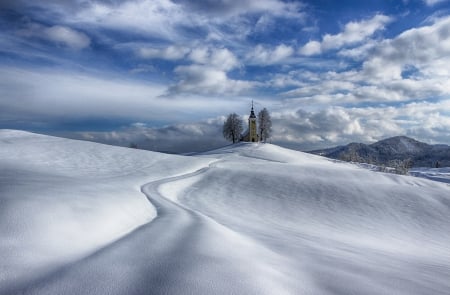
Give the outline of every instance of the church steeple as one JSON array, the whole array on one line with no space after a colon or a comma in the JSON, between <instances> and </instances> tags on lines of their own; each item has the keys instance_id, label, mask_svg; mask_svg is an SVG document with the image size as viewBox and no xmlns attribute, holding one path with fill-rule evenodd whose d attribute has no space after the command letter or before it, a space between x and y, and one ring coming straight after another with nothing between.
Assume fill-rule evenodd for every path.
<instances>
[{"instance_id":1,"label":"church steeple","mask_svg":"<svg viewBox=\"0 0 450 295\"><path fill-rule=\"evenodd\" d=\"M253 103L253 99L252 101L252 105L251 109L250 118L256 118L254 111Z\"/></svg>"}]
</instances>

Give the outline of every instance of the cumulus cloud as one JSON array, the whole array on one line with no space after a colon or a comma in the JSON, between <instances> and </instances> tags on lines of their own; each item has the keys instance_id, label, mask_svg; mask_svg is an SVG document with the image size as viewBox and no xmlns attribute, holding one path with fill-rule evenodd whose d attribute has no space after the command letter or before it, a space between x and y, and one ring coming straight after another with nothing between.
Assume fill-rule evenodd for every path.
<instances>
[{"instance_id":1,"label":"cumulus cloud","mask_svg":"<svg viewBox=\"0 0 450 295\"><path fill-rule=\"evenodd\" d=\"M246 58L249 64L260 65L266 65L277 64L284 61L288 58L293 55L294 49L290 46L284 45L286 44L281 44L273 48L266 48L260 44L255 47L254 50L247 54Z\"/></svg>"},{"instance_id":2,"label":"cumulus cloud","mask_svg":"<svg viewBox=\"0 0 450 295\"><path fill-rule=\"evenodd\" d=\"M377 31L384 29L385 25L392 21L392 18L382 14L378 14L370 19L357 22L350 22L346 24L343 31L335 35L328 34L324 35L321 42L315 41L310 41L298 50L301 55L316 55L328 50L341 48L346 46L360 43L366 40L370 37Z\"/></svg>"},{"instance_id":3,"label":"cumulus cloud","mask_svg":"<svg viewBox=\"0 0 450 295\"><path fill-rule=\"evenodd\" d=\"M414 66L422 76L421 78L434 78L439 77L448 78L450 75L450 68L442 66L450 61L450 57L447 52L450 52L450 16L436 20L432 25L415 28L405 31L395 38L385 40L378 45L371 56L364 62L363 69L366 76L375 79L379 79L383 81L395 79L401 79L403 71L409 67Z\"/></svg>"},{"instance_id":4,"label":"cumulus cloud","mask_svg":"<svg viewBox=\"0 0 450 295\"><path fill-rule=\"evenodd\" d=\"M193 50L189 55L189 59L195 63L192 64L179 66L175 68L175 73L178 75L179 81L168 89L168 95L184 93L208 95L238 95L245 91L250 89L254 86L254 82L239 80L235 80L228 77L228 72L240 66L240 63L234 54L226 48L211 48L201 47Z\"/></svg>"},{"instance_id":5,"label":"cumulus cloud","mask_svg":"<svg viewBox=\"0 0 450 295\"><path fill-rule=\"evenodd\" d=\"M321 53L322 51L322 46L320 42L316 41L309 41L309 42L299 49L299 53L303 55L309 56L313 55L317 55Z\"/></svg>"},{"instance_id":6,"label":"cumulus cloud","mask_svg":"<svg viewBox=\"0 0 450 295\"><path fill-rule=\"evenodd\" d=\"M87 35L83 33L65 26L56 25L54 26L47 26L37 23L29 23L25 28L18 31L18 34L22 36L29 37L37 38L48 41L58 45L63 45L63 46L78 50L88 47L90 44L90 39Z\"/></svg>"},{"instance_id":7,"label":"cumulus cloud","mask_svg":"<svg viewBox=\"0 0 450 295\"><path fill-rule=\"evenodd\" d=\"M273 124L274 128L272 142L293 148L304 150L318 149L356 142L371 143L390 136L403 135L411 136L430 143L441 143L450 141L450 135L447 131L450 126L450 119L445 115L450 109L450 100L435 103L423 102L405 104L399 107L363 107L357 108L331 107L318 111L307 111L303 109L293 112L272 112Z\"/></svg>"},{"instance_id":8,"label":"cumulus cloud","mask_svg":"<svg viewBox=\"0 0 450 295\"><path fill-rule=\"evenodd\" d=\"M228 71L240 66L240 64L237 58L229 49L225 48L216 48L200 47L192 50L188 58L196 64L201 65L208 66L212 68L219 69L224 71Z\"/></svg>"},{"instance_id":9,"label":"cumulus cloud","mask_svg":"<svg viewBox=\"0 0 450 295\"><path fill-rule=\"evenodd\" d=\"M342 57L350 58L357 61L362 61L366 60L368 56L373 50L377 45L378 43L372 40L368 40L368 41L361 45L353 48L349 48L343 49L338 52L338 55Z\"/></svg>"},{"instance_id":10,"label":"cumulus cloud","mask_svg":"<svg viewBox=\"0 0 450 295\"><path fill-rule=\"evenodd\" d=\"M337 105L351 103L355 105L366 102L378 104L385 103L443 99L450 95L450 69L445 65L450 64L450 17L435 19L432 24L407 30L392 39L372 40L365 44L352 49L342 49L338 54L362 63L360 67L345 71L324 71L315 73L316 79L305 79L305 77L294 77L286 75L279 75L277 81L284 82L297 87L281 94L288 97L295 97L303 103L323 105L331 103Z\"/></svg>"},{"instance_id":11,"label":"cumulus cloud","mask_svg":"<svg viewBox=\"0 0 450 295\"><path fill-rule=\"evenodd\" d=\"M170 87L169 90L169 94L182 93L186 93L208 95L231 95L240 94L243 92L252 88L254 84L249 81L234 80L229 78L225 71L209 66L193 64L195 65L183 66L179 66L174 70L178 75L180 80L177 84Z\"/></svg>"}]
</instances>

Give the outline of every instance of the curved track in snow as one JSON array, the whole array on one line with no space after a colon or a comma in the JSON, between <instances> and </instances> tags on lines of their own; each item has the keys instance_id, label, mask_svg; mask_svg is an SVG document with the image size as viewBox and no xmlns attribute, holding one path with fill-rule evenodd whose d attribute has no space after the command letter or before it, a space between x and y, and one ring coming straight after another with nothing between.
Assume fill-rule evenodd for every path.
<instances>
[{"instance_id":1,"label":"curved track in snow","mask_svg":"<svg viewBox=\"0 0 450 295\"><path fill-rule=\"evenodd\" d=\"M158 211L156 218L126 236L79 261L68 265L23 287L16 287L9 294L276 294L289 294L281 284L283 275L266 264L271 259L278 259L274 253L257 245L252 241L228 229L205 216L171 201L160 194L158 187L162 184L199 175L210 169L211 165L192 173L160 180L143 185L141 189ZM266 257L265 261L255 261L255 257Z\"/></svg>"}]
</instances>

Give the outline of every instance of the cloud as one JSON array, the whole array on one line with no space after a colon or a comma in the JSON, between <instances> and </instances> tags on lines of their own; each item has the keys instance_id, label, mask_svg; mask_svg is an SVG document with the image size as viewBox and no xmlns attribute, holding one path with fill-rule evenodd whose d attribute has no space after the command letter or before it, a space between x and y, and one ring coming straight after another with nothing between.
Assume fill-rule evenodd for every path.
<instances>
[{"instance_id":1,"label":"cloud","mask_svg":"<svg viewBox=\"0 0 450 295\"><path fill-rule=\"evenodd\" d=\"M183 66L179 66L174 70L179 77L179 82L169 88L169 95L185 93L207 95L227 95L225 96L234 95L238 95L247 90L251 89L254 85L254 83L247 81L235 80L228 78L226 71L209 66L193 64L195 65Z\"/></svg>"},{"instance_id":2,"label":"cloud","mask_svg":"<svg viewBox=\"0 0 450 295\"><path fill-rule=\"evenodd\" d=\"M176 60L184 58L188 53L189 53L190 49L182 46L174 46L173 45L163 48L141 47L138 51L138 56L143 58L150 59L155 59Z\"/></svg>"},{"instance_id":3,"label":"cloud","mask_svg":"<svg viewBox=\"0 0 450 295\"><path fill-rule=\"evenodd\" d=\"M292 2L285 2L277 0L262 0L258 1L246 0L231 0L225 1L205 0L191 0L187 1L177 1L194 11L214 16L218 16L230 18L246 14L254 14L269 13L279 17L290 18L296 18L305 16L301 12L302 6L300 3Z\"/></svg>"},{"instance_id":4,"label":"cloud","mask_svg":"<svg viewBox=\"0 0 450 295\"><path fill-rule=\"evenodd\" d=\"M255 47L255 49L246 55L246 59L249 64L258 65L263 65L261 66L276 64L280 63L284 61L288 58L293 55L294 49L290 46L284 45L286 44L281 44L272 49L265 48L260 44Z\"/></svg>"},{"instance_id":5,"label":"cloud","mask_svg":"<svg viewBox=\"0 0 450 295\"><path fill-rule=\"evenodd\" d=\"M445 79L450 76L450 68L443 66L450 61L450 57L448 53L450 50L450 16L436 20L432 25L415 28L405 31L395 38L385 40L376 47L373 53L363 64L363 70L367 77L383 81L402 78L402 73L413 65L418 71L418 78L423 79L429 78L430 79L441 77Z\"/></svg>"},{"instance_id":6,"label":"cloud","mask_svg":"<svg viewBox=\"0 0 450 295\"><path fill-rule=\"evenodd\" d=\"M357 61L362 61L366 60L368 56L378 44L378 43L372 40L369 40L360 46L353 48L349 48L343 49L338 52L338 55L342 57L350 58Z\"/></svg>"},{"instance_id":7,"label":"cloud","mask_svg":"<svg viewBox=\"0 0 450 295\"><path fill-rule=\"evenodd\" d=\"M450 126L450 120L447 114L450 110L450 100L435 103L423 102L418 103L414 102L397 107L363 107L357 108L331 107L318 111L308 111L301 109L294 112L288 111L272 113L273 123L273 137L270 141L289 147L304 150L318 149L356 142L371 143L390 136L403 135L411 136L430 143L444 143L450 141L450 135L447 131Z\"/></svg>"},{"instance_id":8,"label":"cloud","mask_svg":"<svg viewBox=\"0 0 450 295\"><path fill-rule=\"evenodd\" d=\"M345 81L341 81L332 80L328 81L324 81L318 84L311 84L305 85L297 89L293 90L283 93L283 95L287 96L304 97L313 96L319 93L322 95L327 94L333 94L338 93L342 91L349 92L355 90L355 85L351 82Z\"/></svg>"},{"instance_id":9,"label":"cloud","mask_svg":"<svg viewBox=\"0 0 450 295\"><path fill-rule=\"evenodd\" d=\"M128 146L132 143L137 144L138 148L159 151L175 153L182 153L204 151L220 147L229 143L222 137L222 128L225 117L219 117L198 122L170 125L158 128L152 127L148 127L141 123L135 123L129 126L115 131L105 132L79 132L65 134L73 138L87 140L109 144L124 146Z\"/></svg>"},{"instance_id":10,"label":"cloud","mask_svg":"<svg viewBox=\"0 0 450 295\"><path fill-rule=\"evenodd\" d=\"M442 99L450 96L450 69L445 65L450 63L450 17L435 19L433 24L407 30L392 39L378 40L372 40L365 44L352 49L346 49L339 51L337 55L356 60L361 66L342 71L320 71L315 73L315 79L308 79L303 76L278 75L277 80L280 85L287 84L298 87L282 93L283 96L296 98L298 102L324 106L328 104L341 105L350 103L356 105L366 102L376 104L413 101Z\"/></svg>"},{"instance_id":11,"label":"cloud","mask_svg":"<svg viewBox=\"0 0 450 295\"><path fill-rule=\"evenodd\" d=\"M445 2L449 0L424 0L425 4L428 6L433 6L439 3Z\"/></svg>"},{"instance_id":12,"label":"cloud","mask_svg":"<svg viewBox=\"0 0 450 295\"><path fill-rule=\"evenodd\" d=\"M230 79L226 73L240 66L240 63L234 54L226 48L211 48L201 47L192 50L188 57L194 63L190 65L185 65L177 66L174 71L177 74L179 81L168 89L168 95L187 93L190 94L213 95L223 95L227 96L232 95L238 95L250 89L254 86L254 82Z\"/></svg>"},{"instance_id":13,"label":"cloud","mask_svg":"<svg viewBox=\"0 0 450 295\"><path fill-rule=\"evenodd\" d=\"M350 22L346 24L343 31L335 35L328 34L324 35L321 42L315 41L310 41L298 50L301 55L316 55L326 51L360 43L366 40L370 37L377 31L384 29L385 25L392 21L392 18L381 14L376 14L373 18L357 22Z\"/></svg>"},{"instance_id":14,"label":"cloud","mask_svg":"<svg viewBox=\"0 0 450 295\"><path fill-rule=\"evenodd\" d=\"M132 1L87 1L72 8L68 5L53 5L49 6L38 4L49 15L57 15L61 21L63 20L69 24L77 24L89 28L100 28L124 32L131 32L135 35L139 35L172 42L179 44L189 42L193 39L209 40L220 39L223 43L226 39L231 43L244 38L253 31L256 20L265 15L267 19L276 18L288 19L298 21L305 19L305 14L301 10L303 6L297 2L286 2L278 0L263 0L256 2L251 0L239 1L197 1L145 0L134 0ZM253 17L255 21L249 21L248 15Z\"/></svg>"},{"instance_id":15,"label":"cloud","mask_svg":"<svg viewBox=\"0 0 450 295\"><path fill-rule=\"evenodd\" d=\"M213 48L202 47L194 49L190 54L188 59L192 60L196 64L207 66L215 69L219 69L224 71L228 71L240 66L240 64L237 58L229 49L225 48Z\"/></svg>"},{"instance_id":16,"label":"cloud","mask_svg":"<svg viewBox=\"0 0 450 295\"><path fill-rule=\"evenodd\" d=\"M126 76L112 75L100 72L90 73L71 72L45 68L21 68L0 66L0 73L0 94L1 124L7 124L13 128L15 124L38 122L54 126L62 122L82 122L87 120L108 121L125 121L144 122L148 121L159 122L177 122L190 120L194 113L196 118L203 117L208 117L212 114L219 114L239 108L242 102L225 98L216 98L214 104L206 103L203 97L194 96L180 98L175 95L170 99L162 97L166 90L166 85L158 85L143 81L132 81Z\"/></svg>"},{"instance_id":17,"label":"cloud","mask_svg":"<svg viewBox=\"0 0 450 295\"><path fill-rule=\"evenodd\" d=\"M38 38L44 40L49 41L57 45L61 45L77 50L83 49L89 46L91 42L89 37L83 33L65 26L56 25L54 26L47 26L37 23L29 23L25 28L18 31L19 36Z\"/></svg>"},{"instance_id":18,"label":"cloud","mask_svg":"<svg viewBox=\"0 0 450 295\"><path fill-rule=\"evenodd\" d=\"M310 56L313 55L317 55L322 53L322 46L320 42L316 41L309 41L309 42L299 49L299 53L302 55Z\"/></svg>"}]
</instances>

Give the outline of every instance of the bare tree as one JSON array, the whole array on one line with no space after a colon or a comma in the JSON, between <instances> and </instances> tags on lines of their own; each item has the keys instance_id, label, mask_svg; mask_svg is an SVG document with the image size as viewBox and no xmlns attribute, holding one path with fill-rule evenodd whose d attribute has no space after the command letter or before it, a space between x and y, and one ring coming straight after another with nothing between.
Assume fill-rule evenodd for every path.
<instances>
[{"instance_id":1,"label":"bare tree","mask_svg":"<svg viewBox=\"0 0 450 295\"><path fill-rule=\"evenodd\" d=\"M266 142L267 139L270 138L271 133L272 123L270 115L267 109L263 108L258 114L258 127L259 131L260 141Z\"/></svg>"},{"instance_id":2,"label":"bare tree","mask_svg":"<svg viewBox=\"0 0 450 295\"><path fill-rule=\"evenodd\" d=\"M235 113L231 113L233 114L228 115L227 119L224 123L223 128L223 135L226 139L231 141L234 143L238 142L240 138L241 134L243 130L243 124L241 118Z\"/></svg>"}]
</instances>

